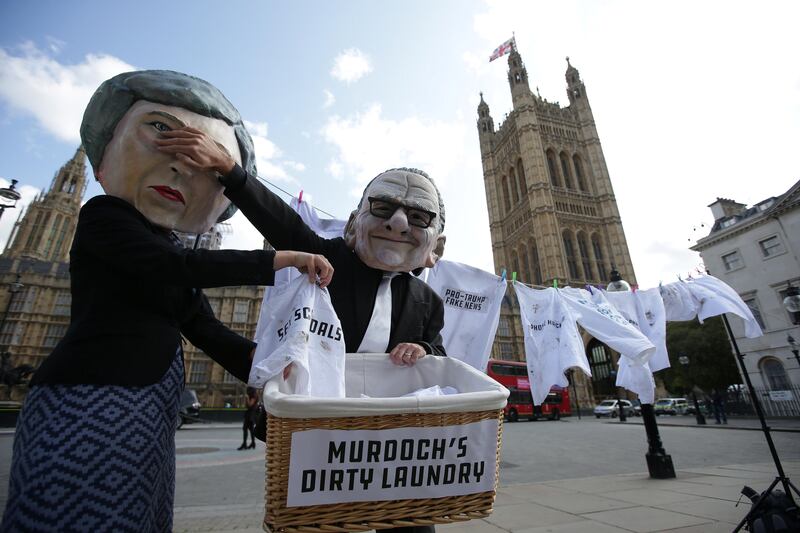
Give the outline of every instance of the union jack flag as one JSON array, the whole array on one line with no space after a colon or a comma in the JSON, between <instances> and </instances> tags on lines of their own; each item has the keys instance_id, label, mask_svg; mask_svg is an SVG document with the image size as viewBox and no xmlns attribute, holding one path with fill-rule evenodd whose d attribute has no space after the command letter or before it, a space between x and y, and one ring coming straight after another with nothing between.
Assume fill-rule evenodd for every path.
<instances>
[{"instance_id":1,"label":"union jack flag","mask_svg":"<svg viewBox=\"0 0 800 533\"><path fill-rule=\"evenodd\" d=\"M515 41L513 37L506 41L494 50L490 57L489 62L499 58L508 53L515 47Z\"/></svg>"}]
</instances>

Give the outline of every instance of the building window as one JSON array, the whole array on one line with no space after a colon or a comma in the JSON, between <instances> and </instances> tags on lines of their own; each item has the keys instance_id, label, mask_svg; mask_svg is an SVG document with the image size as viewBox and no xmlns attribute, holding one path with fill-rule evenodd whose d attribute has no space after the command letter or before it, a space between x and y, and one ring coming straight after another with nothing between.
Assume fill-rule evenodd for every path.
<instances>
[{"instance_id":1,"label":"building window","mask_svg":"<svg viewBox=\"0 0 800 533\"><path fill-rule=\"evenodd\" d=\"M568 232L564 232L562 235L566 259L570 277L573 280L580 278L578 271L574 248L571 236Z\"/></svg>"},{"instance_id":2,"label":"building window","mask_svg":"<svg viewBox=\"0 0 800 533\"><path fill-rule=\"evenodd\" d=\"M5 322L0 333L0 344L7 349L11 346L19 345L22 334L23 326L20 322Z\"/></svg>"},{"instance_id":3,"label":"building window","mask_svg":"<svg viewBox=\"0 0 800 533\"><path fill-rule=\"evenodd\" d=\"M763 240L759 241L759 246L764 257L771 257L783 253L784 251L783 245L777 235L775 235Z\"/></svg>"},{"instance_id":4,"label":"building window","mask_svg":"<svg viewBox=\"0 0 800 533\"><path fill-rule=\"evenodd\" d=\"M761 360L760 365L762 375L765 383L766 383L770 390L787 390L791 388L790 382L783 366L781 362L774 358L768 357Z\"/></svg>"},{"instance_id":5,"label":"building window","mask_svg":"<svg viewBox=\"0 0 800 533\"><path fill-rule=\"evenodd\" d=\"M754 317L762 330L767 330L757 301L755 298L743 299L745 304L749 307L752 312Z\"/></svg>"},{"instance_id":6,"label":"building window","mask_svg":"<svg viewBox=\"0 0 800 533\"><path fill-rule=\"evenodd\" d=\"M743 267L744 266L740 255L738 251L736 251L726 254L721 257L724 267L726 271L732 271Z\"/></svg>"},{"instance_id":7,"label":"building window","mask_svg":"<svg viewBox=\"0 0 800 533\"><path fill-rule=\"evenodd\" d=\"M517 176L520 190L523 201L526 197L527 193L527 185L523 165L522 160L518 158L517 165Z\"/></svg>"},{"instance_id":8,"label":"building window","mask_svg":"<svg viewBox=\"0 0 800 533\"><path fill-rule=\"evenodd\" d=\"M508 317L502 316L499 318L497 334L505 337L511 336L511 332L510 323Z\"/></svg>"},{"instance_id":9,"label":"building window","mask_svg":"<svg viewBox=\"0 0 800 533\"><path fill-rule=\"evenodd\" d=\"M558 173L556 163L556 158L554 153L552 150L548 150L546 153L549 174L552 185L557 187L559 186Z\"/></svg>"},{"instance_id":10,"label":"building window","mask_svg":"<svg viewBox=\"0 0 800 533\"><path fill-rule=\"evenodd\" d=\"M53 310L53 314L59 316L69 316L71 311L71 293L66 291L60 291L57 295Z\"/></svg>"},{"instance_id":11,"label":"building window","mask_svg":"<svg viewBox=\"0 0 800 533\"><path fill-rule=\"evenodd\" d=\"M209 298L208 301L214 315L218 318L219 318L220 314L220 300L217 298Z\"/></svg>"},{"instance_id":12,"label":"building window","mask_svg":"<svg viewBox=\"0 0 800 533\"><path fill-rule=\"evenodd\" d=\"M508 213L511 208L510 195L507 177L503 175L502 180L502 184L503 200L506 213Z\"/></svg>"},{"instance_id":13,"label":"building window","mask_svg":"<svg viewBox=\"0 0 800 533\"><path fill-rule=\"evenodd\" d=\"M28 286L20 293L16 294L12 294L8 297L14 300L10 303L9 312L32 312L38 292L38 287L32 286Z\"/></svg>"},{"instance_id":14,"label":"building window","mask_svg":"<svg viewBox=\"0 0 800 533\"><path fill-rule=\"evenodd\" d=\"M608 279L606 267L604 260L603 248L598 235L594 233L591 238L593 252L597 269L598 279L604 281Z\"/></svg>"},{"instance_id":15,"label":"building window","mask_svg":"<svg viewBox=\"0 0 800 533\"><path fill-rule=\"evenodd\" d=\"M513 203L515 204L519 203L520 198L520 194L517 186L517 182L514 168L512 167L510 170L509 176L511 191L512 189Z\"/></svg>"},{"instance_id":16,"label":"building window","mask_svg":"<svg viewBox=\"0 0 800 533\"><path fill-rule=\"evenodd\" d=\"M587 347L587 354L591 371L592 386L595 396L611 395L615 390L614 366L612 358L605 344L593 338Z\"/></svg>"},{"instance_id":17,"label":"building window","mask_svg":"<svg viewBox=\"0 0 800 533\"><path fill-rule=\"evenodd\" d=\"M499 350L499 358L503 360L513 360L513 344L506 342L498 342Z\"/></svg>"},{"instance_id":18,"label":"building window","mask_svg":"<svg viewBox=\"0 0 800 533\"><path fill-rule=\"evenodd\" d=\"M566 154L563 151L560 155L562 174L564 182L564 186L567 188L572 189L572 185L571 174L569 167L569 160Z\"/></svg>"},{"instance_id":19,"label":"building window","mask_svg":"<svg viewBox=\"0 0 800 533\"><path fill-rule=\"evenodd\" d=\"M223 379L223 383L230 384L235 384L240 383L240 380L226 370L225 369Z\"/></svg>"},{"instance_id":20,"label":"building window","mask_svg":"<svg viewBox=\"0 0 800 533\"><path fill-rule=\"evenodd\" d=\"M189 383L207 383L210 381L209 377L211 366L211 361L192 361L189 379Z\"/></svg>"},{"instance_id":21,"label":"building window","mask_svg":"<svg viewBox=\"0 0 800 533\"><path fill-rule=\"evenodd\" d=\"M780 306L786 313L788 320L788 324L791 325L793 324L793 318L792 313L785 309L783 305L783 301L788 295L788 289L785 289L778 291L778 299ZM799 282L796 279L791 282L795 285Z\"/></svg>"},{"instance_id":22,"label":"building window","mask_svg":"<svg viewBox=\"0 0 800 533\"><path fill-rule=\"evenodd\" d=\"M50 348L55 346L63 337L66 332L67 328L66 324L51 324L47 326L46 332L44 337L43 346Z\"/></svg>"},{"instance_id":23,"label":"building window","mask_svg":"<svg viewBox=\"0 0 800 533\"><path fill-rule=\"evenodd\" d=\"M241 300L237 299L234 304L234 309L232 323L245 323L248 321L249 309L249 301L245 300Z\"/></svg>"},{"instance_id":24,"label":"building window","mask_svg":"<svg viewBox=\"0 0 800 533\"><path fill-rule=\"evenodd\" d=\"M581 158L577 155L573 155L573 161L577 182L578 188L583 191L588 192L585 181L583 172Z\"/></svg>"},{"instance_id":25,"label":"building window","mask_svg":"<svg viewBox=\"0 0 800 533\"><path fill-rule=\"evenodd\" d=\"M577 236L578 247L585 277L588 280L593 279L593 276L586 238L585 233L579 233Z\"/></svg>"}]
</instances>

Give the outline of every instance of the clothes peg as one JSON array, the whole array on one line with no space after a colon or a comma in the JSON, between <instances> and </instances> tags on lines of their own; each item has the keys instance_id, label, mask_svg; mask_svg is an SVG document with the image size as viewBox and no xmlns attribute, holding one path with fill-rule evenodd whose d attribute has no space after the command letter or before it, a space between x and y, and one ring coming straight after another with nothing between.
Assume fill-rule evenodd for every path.
<instances>
[{"instance_id":1,"label":"clothes peg","mask_svg":"<svg viewBox=\"0 0 800 533\"><path fill-rule=\"evenodd\" d=\"M553 283L553 288L559 289L558 288L558 279L556 278L554 278Z\"/></svg>"},{"instance_id":2,"label":"clothes peg","mask_svg":"<svg viewBox=\"0 0 800 533\"><path fill-rule=\"evenodd\" d=\"M507 273L506 269L502 269L501 271L501 275L502 281L506 281L507 277Z\"/></svg>"},{"instance_id":3,"label":"clothes peg","mask_svg":"<svg viewBox=\"0 0 800 533\"><path fill-rule=\"evenodd\" d=\"M588 290L593 296L593 289L591 285L587 284L585 286L586 290Z\"/></svg>"},{"instance_id":4,"label":"clothes peg","mask_svg":"<svg viewBox=\"0 0 800 533\"><path fill-rule=\"evenodd\" d=\"M513 272L512 273L512 282L516 282L517 280L517 272L515 271Z\"/></svg>"},{"instance_id":5,"label":"clothes peg","mask_svg":"<svg viewBox=\"0 0 800 533\"><path fill-rule=\"evenodd\" d=\"M302 203L303 199L303 190L302 190L299 192L298 201L299 204Z\"/></svg>"}]
</instances>

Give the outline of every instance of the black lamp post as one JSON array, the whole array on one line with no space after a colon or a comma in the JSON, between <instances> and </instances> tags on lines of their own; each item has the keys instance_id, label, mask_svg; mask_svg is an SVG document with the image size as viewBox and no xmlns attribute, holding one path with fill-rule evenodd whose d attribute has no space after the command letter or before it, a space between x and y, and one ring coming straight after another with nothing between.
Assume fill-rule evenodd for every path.
<instances>
[{"instance_id":1,"label":"black lamp post","mask_svg":"<svg viewBox=\"0 0 800 533\"><path fill-rule=\"evenodd\" d=\"M6 208L15 208L17 202L21 197L20 193L15 189L18 180L12 178L10 187L0 188L0 197L3 201L0 205L0 218Z\"/></svg>"},{"instance_id":2,"label":"black lamp post","mask_svg":"<svg viewBox=\"0 0 800 533\"><path fill-rule=\"evenodd\" d=\"M787 338L787 342L793 355L799 366L800 366L800 351L798 348L798 344L792 336L788 334Z\"/></svg>"},{"instance_id":3,"label":"black lamp post","mask_svg":"<svg viewBox=\"0 0 800 533\"><path fill-rule=\"evenodd\" d=\"M621 292L630 291L631 289L630 285L624 280L622 278L619 272L613 266L610 275L610 282L605 289L610 292ZM617 386L616 391L616 403L619 413L619 418L620 422L626 422L627 418L625 410L625 406L621 403L620 398L619 389Z\"/></svg>"},{"instance_id":4,"label":"black lamp post","mask_svg":"<svg viewBox=\"0 0 800 533\"><path fill-rule=\"evenodd\" d=\"M674 467L670 456L666 452L661 441L656 419L652 404L641 404L641 413L648 441L648 451L646 454L646 460L650 477L660 479L676 478ZM626 291L630 290L630 285L622 279L620 273L614 268L612 268L610 282L606 290L611 291Z\"/></svg>"},{"instance_id":5,"label":"black lamp post","mask_svg":"<svg viewBox=\"0 0 800 533\"><path fill-rule=\"evenodd\" d=\"M706 420L700 409L695 390L694 384L694 380L690 378L690 383L695 413L696 420L698 425L706 425ZM678 359L680 363L686 371L687 376L689 376L689 365L690 361L689 357L682 353L681 353Z\"/></svg>"}]
</instances>

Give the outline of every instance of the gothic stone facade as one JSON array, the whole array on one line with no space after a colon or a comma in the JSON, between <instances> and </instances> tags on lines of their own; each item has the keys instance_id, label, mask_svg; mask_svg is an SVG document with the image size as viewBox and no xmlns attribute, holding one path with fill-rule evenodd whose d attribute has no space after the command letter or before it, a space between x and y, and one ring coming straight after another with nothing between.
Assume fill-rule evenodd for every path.
<instances>
[{"instance_id":1,"label":"gothic stone facade","mask_svg":"<svg viewBox=\"0 0 800 533\"><path fill-rule=\"evenodd\" d=\"M612 186L585 86L577 69L568 63L566 77L569 106L563 107L533 94L529 87L527 71L518 51L513 50L508 59L508 79L514 107L497 129L482 94L478 110L477 125L490 224L493 257L496 271L516 272L519 281L540 286L606 284L614 266L630 284L635 284L635 276ZM580 405L588 406L597 398L613 394L612 380L615 354L586 335L587 352L594 374L592 385L576 373ZM513 289L509 288L493 350L494 358L524 360L524 349L518 309Z\"/></svg>"},{"instance_id":2,"label":"gothic stone facade","mask_svg":"<svg viewBox=\"0 0 800 533\"><path fill-rule=\"evenodd\" d=\"M69 253L83 196L87 185L85 153L81 146L75 154L56 174L48 190L42 193L19 215L0 260L0 309L3 313L0 328L0 351L9 351L12 366L29 365L37 368L65 333L70 319L71 298L69 272ZM242 404L245 386L197 348L186 342L184 346L187 387L197 390L201 402L207 407ZM253 339L264 288L244 286L204 290L218 318L235 331ZM200 238L199 247L218 248L225 228L218 227ZM2 396L22 401L27 391L27 386L15 386L12 391L3 391ZM188 247L194 245L194 236L184 238L184 242ZM9 290L17 280L23 285L17 292Z\"/></svg>"}]
</instances>

